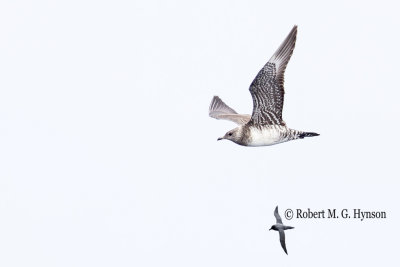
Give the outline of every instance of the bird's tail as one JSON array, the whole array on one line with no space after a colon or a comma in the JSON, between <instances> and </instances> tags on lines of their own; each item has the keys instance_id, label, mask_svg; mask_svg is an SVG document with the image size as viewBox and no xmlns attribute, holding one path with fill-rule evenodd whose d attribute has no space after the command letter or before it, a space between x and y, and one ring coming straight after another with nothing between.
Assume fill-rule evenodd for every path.
<instances>
[{"instance_id":1,"label":"bird's tail","mask_svg":"<svg viewBox=\"0 0 400 267\"><path fill-rule=\"evenodd\" d=\"M298 136L298 138L303 139L304 137L308 137L319 136L319 135L318 133L310 132L301 132Z\"/></svg>"}]
</instances>

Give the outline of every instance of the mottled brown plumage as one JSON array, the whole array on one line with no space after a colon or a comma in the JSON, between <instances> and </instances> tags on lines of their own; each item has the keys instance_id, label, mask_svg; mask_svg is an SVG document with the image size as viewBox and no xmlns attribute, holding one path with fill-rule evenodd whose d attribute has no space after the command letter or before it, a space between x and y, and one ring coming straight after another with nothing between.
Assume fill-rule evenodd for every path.
<instances>
[{"instance_id":1,"label":"mottled brown plumage","mask_svg":"<svg viewBox=\"0 0 400 267\"><path fill-rule=\"evenodd\" d=\"M282 112L284 100L284 76L287 65L293 53L296 41L297 33L297 26L294 26L284 41L269 60L259 72L251 84L249 90L253 100L253 111L251 116L246 114L239 114L223 102L218 96L214 96L209 109L209 114L212 118L229 120L238 124L238 127L228 132L217 140L227 139L244 146L258 146L271 145L306 137L315 136L320 135L315 133L299 131L288 128L282 118Z\"/></svg>"}]
</instances>

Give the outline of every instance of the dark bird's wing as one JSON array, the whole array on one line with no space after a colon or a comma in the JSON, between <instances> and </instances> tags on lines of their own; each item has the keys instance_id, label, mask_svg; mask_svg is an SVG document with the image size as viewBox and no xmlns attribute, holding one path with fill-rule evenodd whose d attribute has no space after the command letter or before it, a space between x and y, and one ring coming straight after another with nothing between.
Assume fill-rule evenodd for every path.
<instances>
[{"instance_id":1,"label":"dark bird's wing","mask_svg":"<svg viewBox=\"0 0 400 267\"><path fill-rule=\"evenodd\" d=\"M214 96L210 105L209 110L209 116L216 119L223 119L232 121L239 125L243 125L247 123L250 119L251 116L246 114L239 114L234 110L224 103L218 96Z\"/></svg>"},{"instance_id":2,"label":"dark bird's wing","mask_svg":"<svg viewBox=\"0 0 400 267\"><path fill-rule=\"evenodd\" d=\"M282 220L278 212L278 206L277 206L274 212L274 216L276 217L276 222L280 224L282 224Z\"/></svg>"},{"instance_id":3,"label":"dark bird's wing","mask_svg":"<svg viewBox=\"0 0 400 267\"><path fill-rule=\"evenodd\" d=\"M279 234L280 240L281 245L286 254L288 255L285 242L285 235L284 230L279 230Z\"/></svg>"},{"instance_id":4,"label":"dark bird's wing","mask_svg":"<svg viewBox=\"0 0 400 267\"><path fill-rule=\"evenodd\" d=\"M284 73L287 65L293 52L295 45L297 33L297 26L295 25L284 41L271 58L259 72L250 86L250 91L253 101L253 111L250 122L255 125L286 125L282 119L282 112L284 100Z\"/></svg>"}]
</instances>

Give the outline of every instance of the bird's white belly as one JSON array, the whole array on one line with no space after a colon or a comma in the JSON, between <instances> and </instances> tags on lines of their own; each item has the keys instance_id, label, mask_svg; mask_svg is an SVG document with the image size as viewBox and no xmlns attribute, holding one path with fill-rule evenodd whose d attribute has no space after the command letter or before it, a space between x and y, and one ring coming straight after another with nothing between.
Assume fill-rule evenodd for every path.
<instances>
[{"instance_id":1,"label":"bird's white belly","mask_svg":"<svg viewBox=\"0 0 400 267\"><path fill-rule=\"evenodd\" d=\"M287 141L282 139L281 134L281 129L279 129L275 127L266 127L262 129L254 128L250 128L251 137L250 141L248 145L249 146L267 146L276 144Z\"/></svg>"}]
</instances>

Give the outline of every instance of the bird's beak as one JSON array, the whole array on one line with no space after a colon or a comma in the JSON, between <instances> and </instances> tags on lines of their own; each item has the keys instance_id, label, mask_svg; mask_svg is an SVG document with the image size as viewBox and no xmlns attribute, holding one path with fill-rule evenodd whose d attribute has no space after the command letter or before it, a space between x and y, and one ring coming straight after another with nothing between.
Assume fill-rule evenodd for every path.
<instances>
[{"instance_id":1,"label":"bird's beak","mask_svg":"<svg viewBox=\"0 0 400 267\"><path fill-rule=\"evenodd\" d=\"M219 141L225 139L222 137L220 137L216 140Z\"/></svg>"}]
</instances>

